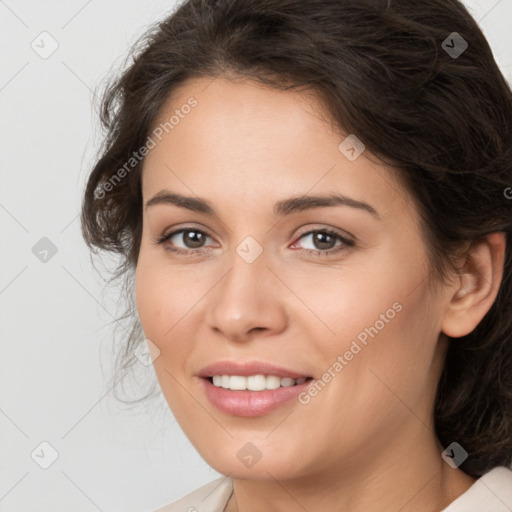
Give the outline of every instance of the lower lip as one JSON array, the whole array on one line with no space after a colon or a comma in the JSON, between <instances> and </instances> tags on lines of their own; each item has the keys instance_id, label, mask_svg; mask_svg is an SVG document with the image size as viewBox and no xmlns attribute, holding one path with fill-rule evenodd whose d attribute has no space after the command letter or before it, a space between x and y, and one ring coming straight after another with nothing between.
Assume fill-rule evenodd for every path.
<instances>
[{"instance_id":1,"label":"lower lip","mask_svg":"<svg viewBox=\"0 0 512 512\"><path fill-rule=\"evenodd\" d=\"M298 385L281 387L273 390L253 391L234 391L215 386L208 379L202 378L203 383L206 395L210 402L221 411L227 414L244 417L254 417L264 415L269 413L280 406L296 398L309 384L310 380Z\"/></svg>"}]
</instances>

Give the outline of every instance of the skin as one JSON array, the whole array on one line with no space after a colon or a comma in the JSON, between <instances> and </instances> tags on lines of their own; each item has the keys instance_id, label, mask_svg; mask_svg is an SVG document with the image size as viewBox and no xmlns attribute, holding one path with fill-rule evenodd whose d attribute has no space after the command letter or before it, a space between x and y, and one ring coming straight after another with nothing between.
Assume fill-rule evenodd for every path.
<instances>
[{"instance_id":1,"label":"skin","mask_svg":"<svg viewBox=\"0 0 512 512\"><path fill-rule=\"evenodd\" d=\"M234 479L234 492L225 511L394 511L439 511L468 489L475 480L444 462L433 427L434 398L448 336L458 337L471 332L494 302L502 275L505 240L501 234L490 235L471 250L472 258L460 258L461 276L429 286L432 276L416 205L391 168L381 165L367 150L352 162L337 148L346 135L334 128L312 94L276 90L250 81L203 78L185 82L163 108L158 122L167 119L192 96L199 102L146 156L142 178L143 204L163 189L208 200L219 214L219 219L170 204L154 205L143 210L143 231L136 277L137 308L146 337L158 348L154 366L162 391L176 419L198 451L215 470ZM372 326L396 302L403 307L306 406L294 400L261 417L247 418L222 413L207 400L197 373L208 364L221 360L270 362L319 379L365 328ZM335 191L372 205L379 217L349 206L321 207L277 217L272 205L284 198ZM173 253L164 246L195 250L181 233L161 245L154 238L185 227L203 231L205 253L186 256ZM356 243L333 253L342 242L335 238L328 254L306 253L321 249L306 232L330 227ZM237 246L249 235L264 249L250 265L236 253ZM248 441L261 452L261 459L248 469L236 455Z\"/></svg>"}]
</instances>

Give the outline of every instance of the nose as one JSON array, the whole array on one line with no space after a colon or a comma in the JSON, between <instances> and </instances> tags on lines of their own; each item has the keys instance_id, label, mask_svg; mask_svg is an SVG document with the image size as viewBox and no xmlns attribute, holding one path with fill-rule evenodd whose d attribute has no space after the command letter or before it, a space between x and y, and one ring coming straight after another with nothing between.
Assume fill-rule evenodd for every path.
<instances>
[{"instance_id":1,"label":"nose","mask_svg":"<svg viewBox=\"0 0 512 512\"><path fill-rule=\"evenodd\" d=\"M283 300L285 296L285 288L275 274L275 270L269 268L269 263L264 251L255 261L248 263L234 251L231 267L208 296L210 301L207 316L208 325L217 335L221 335L226 339L237 342L247 341L256 337L264 337L282 332L286 328L288 320L286 305Z\"/></svg>"}]
</instances>

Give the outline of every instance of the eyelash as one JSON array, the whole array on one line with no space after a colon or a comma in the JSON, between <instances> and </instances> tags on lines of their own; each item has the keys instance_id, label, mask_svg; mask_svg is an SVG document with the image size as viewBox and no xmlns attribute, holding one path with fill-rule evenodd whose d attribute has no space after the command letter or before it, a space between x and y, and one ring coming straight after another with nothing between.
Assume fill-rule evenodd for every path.
<instances>
[{"instance_id":1,"label":"eyelash","mask_svg":"<svg viewBox=\"0 0 512 512\"><path fill-rule=\"evenodd\" d=\"M300 249L303 252L320 256L324 255L328 256L339 252L345 250L350 247L354 246L354 242L344 237L337 232L329 228L321 228L302 233L297 239L297 241L309 235L317 233L327 234L338 238L342 243L342 245L328 250ZM183 249L167 246L165 249L182 256L191 257L211 252L208 248L188 249ZM157 244L162 245L168 240L177 234L189 231L200 233L203 235L210 236L204 231L191 227L186 227L155 238L154 241Z\"/></svg>"}]
</instances>

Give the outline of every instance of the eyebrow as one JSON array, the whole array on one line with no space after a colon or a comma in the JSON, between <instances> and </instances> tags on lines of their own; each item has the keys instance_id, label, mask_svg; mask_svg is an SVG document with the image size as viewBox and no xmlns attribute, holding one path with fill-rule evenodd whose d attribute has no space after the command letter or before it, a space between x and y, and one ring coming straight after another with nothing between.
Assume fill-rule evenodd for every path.
<instances>
[{"instance_id":1,"label":"eyebrow","mask_svg":"<svg viewBox=\"0 0 512 512\"><path fill-rule=\"evenodd\" d=\"M381 219L378 213L372 206L365 202L348 197L338 193L332 193L330 194L297 196L278 201L274 206L273 211L275 215L280 216L289 215L293 213L315 208L341 206L346 206L366 211L376 218ZM187 196L165 190L161 190L146 202L145 208L160 204L169 204L184 208L199 213L219 218L218 214L210 202L204 199L197 197Z\"/></svg>"}]
</instances>

